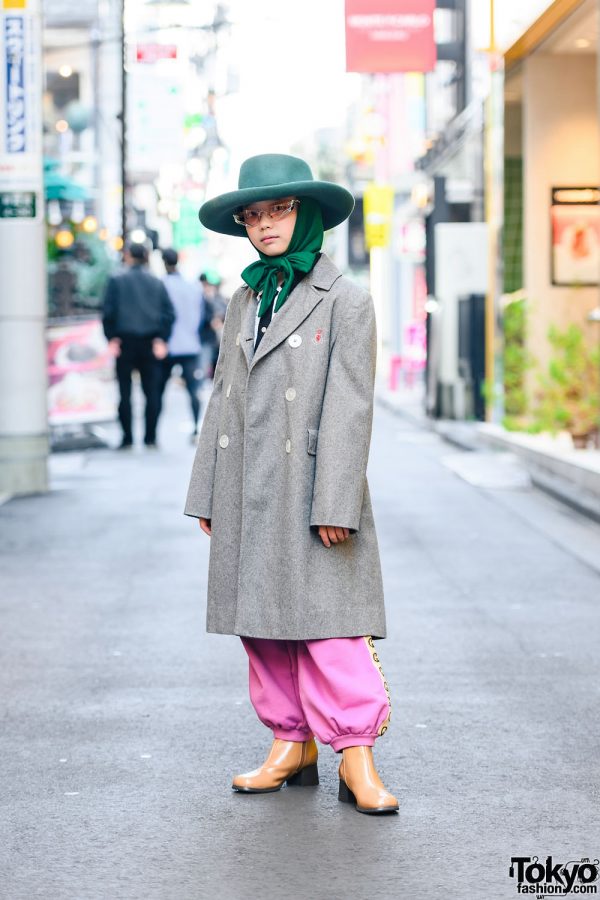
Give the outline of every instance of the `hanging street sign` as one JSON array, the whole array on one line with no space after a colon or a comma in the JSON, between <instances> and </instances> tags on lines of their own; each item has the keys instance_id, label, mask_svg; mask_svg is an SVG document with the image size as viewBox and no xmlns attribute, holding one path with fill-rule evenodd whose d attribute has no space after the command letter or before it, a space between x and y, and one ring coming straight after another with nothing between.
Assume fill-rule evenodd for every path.
<instances>
[{"instance_id":1,"label":"hanging street sign","mask_svg":"<svg viewBox=\"0 0 600 900\"><path fill-rule=\"evenodd\" d=\"M363 200L365 231L365 242L368 250L377 247L385 247L389 245L390 240L394 198L394 191L391 186L371 184L365 188Z\"/></svg>"},{"instance_id":2,"label":"hanging street sign","mask_svg":"<svg viewBox=\"0 0 600 900\"><path fill-rule=\"evenodd\" d=\"M436 46L434 37L433 20L435 0L346 0L346 71L372 73L407 72L427 72L434 69L436 61Z\"/></svg>"},{"instance_id":3,"label":"hanging street sign","mask_svg":"<svg viewBox=\"0 0 600 900\"><path fill-rule=\"evenodd\" d=\"M142 63L152 64L160 60L176 60L178 57L177 46L173 44L145 43L136 45L136 61Z\"/></svg>"}]
</instances>

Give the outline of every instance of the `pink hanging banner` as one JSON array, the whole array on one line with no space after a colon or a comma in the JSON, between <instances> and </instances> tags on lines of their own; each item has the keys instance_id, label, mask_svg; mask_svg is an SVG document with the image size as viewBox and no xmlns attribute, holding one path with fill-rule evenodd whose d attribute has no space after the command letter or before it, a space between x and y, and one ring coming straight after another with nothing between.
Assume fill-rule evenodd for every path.
<instances>
[{"instance_id":1,"label":"pink hanging banner","mask_svg":"<svg viewBox=\"0 0 600 900\"><path fill-rule=\"evenodd\" d=\"M372 73L403 72L425 72L433 70L436 60L436 50L433 26L435 0L346 0L346 71Z\"/></svg>"}]
</instances>

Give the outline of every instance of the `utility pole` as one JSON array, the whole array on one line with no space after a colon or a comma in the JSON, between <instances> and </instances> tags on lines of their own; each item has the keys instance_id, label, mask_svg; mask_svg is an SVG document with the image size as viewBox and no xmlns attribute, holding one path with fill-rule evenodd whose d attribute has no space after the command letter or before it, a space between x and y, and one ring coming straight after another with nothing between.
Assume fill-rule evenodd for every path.
<instances>
[{"instance_id":1,"label":"utility pole","mask_svg":"<svg viewBox=\"0 0 600 900\"><path fill-rule=\"evenodd\" d=\"M125 11L125 0L121 0L121 112L119 117L121 124L121 185L122 189L121 208L121 235L124 249L126 241L127 229L127 73L126 69L127 57Z\"/></svg>"},{"instance_id":2,"label":"utility pole","mask_svg":"<svg viewBox=\"0 0 600 900\"><path fill-rule=\"evenodd\" d=\"M499 421L502 416L502 404L500 388L502 377L501 347L498 332L498 322L499 298L502 287L501 233L503 216L504 149L503 145L504 125L503 95L504 91L504 63L503 56L496 43L495 18L495 0L489 0L490 20L490 44L487 49L490 68L490 92L484 107L484 178L485 218L488 228L488 255L489 275L485 306L485 379L492 396L486 405L486 421Z\"/></svg>"},{"instance_id":3,"label":"utility pole","mask_svg":"<svg viewBox=\"0 0 600 900\"><path fill-rule=\"evenodd\" d=\"M46 283L45 216L42 156L42 57L40 0L0 0L0 495L22 495L46 491L48 443L45 329L47 312Z\"/></svg>"}]
</instances>

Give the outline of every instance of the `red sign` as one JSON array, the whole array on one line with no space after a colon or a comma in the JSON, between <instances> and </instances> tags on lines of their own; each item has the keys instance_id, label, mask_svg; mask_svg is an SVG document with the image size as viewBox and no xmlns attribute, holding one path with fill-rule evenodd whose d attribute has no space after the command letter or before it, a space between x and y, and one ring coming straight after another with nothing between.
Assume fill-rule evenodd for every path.
<instances>
[{"instance_id":1,"label":"red sign","mask_svg":"<svg viewBox=\"0 0 600 900\"><path fill-rule=\"evenodd\" d=\"M436 52L433 28L433 17L436 0L346 0L346 71L353 72L384 73L389 72L427 72L435 68Z\"/></svg>"},{"instance_id":2,"label":"red sign","mask_svg":"<svg viewBox=\"0 0 600 900\"><path fill-rule=\"evenodd\" d=\"M167 59L177 59L177 46L168 44L149 43L147 44L138 44L136 47L136 61L144 63L154 63L160 60Z\"/></svg>"}]
</instances>

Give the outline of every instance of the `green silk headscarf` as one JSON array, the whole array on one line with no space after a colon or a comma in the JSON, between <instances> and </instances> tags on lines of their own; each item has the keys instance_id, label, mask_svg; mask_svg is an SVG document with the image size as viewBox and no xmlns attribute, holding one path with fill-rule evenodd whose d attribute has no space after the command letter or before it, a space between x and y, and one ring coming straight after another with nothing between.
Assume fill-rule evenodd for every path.
<instances>
[{"instance_id":1,"label":"green silk headscarf","mask_svg":"<svg viewBox=\"0 0 600 900\"><path fill-rule=\"evenodd\" d=\"M278 256L267 256L259 251L260 259L244 269L241 274L242 279L257 293L263 291L258 312L259 318L267 311L273 302L278 287L277 272L283 273L283 282L273 312L278 311L290 294L296 272L307 273L311 270L321 249L324 233L321 210L318 202L310 198L301 198L297 210L297 217L290 243L285 253Z\"/></svg>"}]
</instances>

